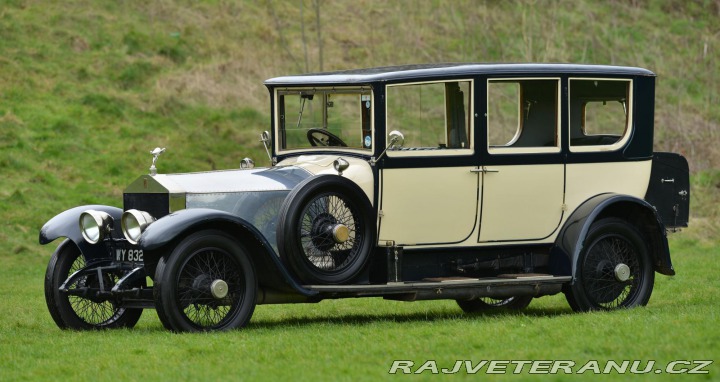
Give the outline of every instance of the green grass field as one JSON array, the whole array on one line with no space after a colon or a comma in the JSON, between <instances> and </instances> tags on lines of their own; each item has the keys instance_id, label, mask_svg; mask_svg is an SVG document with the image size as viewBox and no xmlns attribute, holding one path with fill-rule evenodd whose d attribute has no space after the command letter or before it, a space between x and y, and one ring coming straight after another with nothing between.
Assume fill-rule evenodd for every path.
<instances>
[{"instance_id":1,"label":"green grass field","mask_svg":"<svg viewBox=\"0 0 720 382\"><path fill-rule=\"evenodd\" d=\"M447 368L456 360L656 360L659 364L677 359L719 359L717 257L720 253L720 150L717 145L720 128L720 67L720 3L711 0L573 1L309 1L191 1L1 0L0 5L0 218L0 294L3 300L0 316L0 380L279 380L376 380L387 376L392 360L435 361ZM259 166L269 164L257 136L268 127L268 95L261 81L274 76L311 71L412 63L416 62L562 62L645 66L658 74L655 148L685 154L692 168L692 228L670 238L677 277L657 276L654 294L647 308L609 313L573 314L562 296L538 299L524 313L465 316L451 301L405 303L371 299L327 301L311 305L259 306L247 330L225 333L178 335L165 331L152 310L146 312L135 330L83 333L58 330L46 309L43 294L43 274L54 246L38 246L38 231L45 221L65 209L86 203L121 205L123 188L149 168L151 148L168 147L158 165L162 173L237 168L240 158L251 156ZM717 362L700 379L720 379ZM671 375L645 375L645 380L669 379ZM529 376L499 375L489 379L515 379ZM428 379L429 373L409 378ZM314 5L321 4L319 20ZM561 374L547 379L568 379Z\"/></svg>"},{"instance_id":2,"label":"green grass field","mask_svg":"<svg viewBox=\"0 0 720 382\"><path fill-rule=\"evenodd\" d=\"M576 314L572 312L562 295L537 299L522 313L497 312L480 315L464 315L453 301L417 302L413 303L386 301L379 298L327 301L314 304L258 306L249 326L240 331L206 334L173 334L163 328L153 310L146 311L135 329L97 332L60 331L53 323L44 304L42 285L44 257L4 258L0 274L4 311L0 319L0 381L73 379L114 380L302 380L310 381L371 380L403 377L387 375L393 360L413 360L419 366L427 360L436 360L440 367L451 368L456 360L572 360L582 364L588 361L654 360L660 367L673 360L720 360L720 333L717 328L720 311L716 260L720 247L684 239L679 234L671 241L677 275L673 277L658 276L648 307L607 313ZM720 367L716 362L709 367L710 374L694 377L709 380L718 378ZM649 373L643 380L669 380L674 375ZM515 374L490 376L499 380L529 378L527 374ZM610 374L599 379L613 380L618 376ZM430 373L412 377L426 380ZM486 378L482 375L464 375L469 378ZM564 379L562 374L552 378Z\"/></svg>"}]
</instances>

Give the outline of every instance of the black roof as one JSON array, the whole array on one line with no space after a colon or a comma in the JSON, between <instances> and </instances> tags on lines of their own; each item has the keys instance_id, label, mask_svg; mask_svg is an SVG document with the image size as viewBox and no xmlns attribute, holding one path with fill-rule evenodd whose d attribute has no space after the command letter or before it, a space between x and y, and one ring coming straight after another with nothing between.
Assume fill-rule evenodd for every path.
<instances>
[{"instance_id":1,"label":"black roof","mask_svg":"<svg viewBox=\"0 0 720 382\"><path fill-rule=\"evenodd\" d=\"M425 64L381 67L296 75L277 77L266 80L265 84L271 86L285 85L318 84L364 83L401 80L407 80L427 78L467 76L474 75L516 75L520 74L535 75L567 74L590 75L655 76L653 72L642 68L617 66L569 64L519 63L443 63L441 64Z\"/></svg>"}]
</instances>

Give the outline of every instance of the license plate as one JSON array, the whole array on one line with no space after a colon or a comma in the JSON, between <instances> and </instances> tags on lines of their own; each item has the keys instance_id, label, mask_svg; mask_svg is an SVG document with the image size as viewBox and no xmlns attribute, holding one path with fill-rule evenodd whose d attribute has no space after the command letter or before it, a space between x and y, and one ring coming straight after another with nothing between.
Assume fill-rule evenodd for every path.
<instances>
[{"instance_id":1,"label":"license plate","mask_svg":"<svg viewBox=\"0 0 720 382\"><path fill-rule=\"evenodd\" d=\"M129 244L127 247L121 246L114 246L111 250L111 254L113 257L114 261L121 262L138 262L142 263L144 261L143 254L143 250L132 247Z\"/></svg>"}]
</instances>

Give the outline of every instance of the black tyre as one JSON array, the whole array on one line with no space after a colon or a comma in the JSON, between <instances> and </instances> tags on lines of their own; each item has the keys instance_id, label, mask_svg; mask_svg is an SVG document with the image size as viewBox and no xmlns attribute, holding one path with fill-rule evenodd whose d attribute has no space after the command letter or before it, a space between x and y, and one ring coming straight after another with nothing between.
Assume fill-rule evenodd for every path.
<instances>
[{"instance_id":1,"label":"black tyre","mask_svg":"<svg viewBox=\"0 0 720 382\"><path fill-rule=\"evenodd\" d=\"M647 305L651 295L654 281L654 271L649 252L642 235L634 226L623 220L615 218L606 218L596 222L591 226L576 265L575 282L566 288L565 293L568 301L574 311L609 310Z\"/></svg>"},{"instance_id":2,"label":"black tyre","mask_svg":"<svg viewBox=\"0 0 720 382\"><path fill-rule=\"evenodd\" d=\"M52 255L45 274L45 298L50 313L57 326L63 329L83 330L125 328L131 328L136 324L142 313L142 309L121 308L116 301L103 297L97 297L95 293L100 285L97 273L79 278L75 282L68 286L69 292L62 292L58 289L68 277L85 266L85 260L79 249L73 242L65 240ZM103 285L107 290L111 289L114 285L123 275L105 272L102 275Z\"/></svg>"},{"instance_id":3,"label":"black tyre","mask_svg":"<svg viewBox=\"0 0 720 382\"><path fill-rule=\"evenodd\" d=\"M370 203L364 193L351 181L343 177L332 175L323 175L306 180L298 185L286 198L281 208L278 222L277 239L281 259L306 284L337 284L349 282L364 270L375 242L375 221Z\"/></svg>"},{"instance_id":4,"label":"black tyre","mask_svg":"<svg viewBox=\"0 0 720 382\"><path fill-rule=\"evenodd\" d=\"M257 283L253 265L244 246L222 231L208 230L190 235L175 248L171 254L160 259L156 271L154 290L154 295L158 316L166 328L179 332L225 330L243 327L248 323L254 311L257 288Z\"/></svg>"},{"instance_id":5,"label":"black tyre","mask_svg":"<svg viewBox=\"0 0 720 382\"><path fill-rule=\"evenodd\" d=\"M529 305L533 298L532 296L514 296L512 297L502 299L489 297L483 297L471 300L457 300L458 305L465 313L475 313L495 309L521 310L526 308Z\"/></svg>"}]
</instances>

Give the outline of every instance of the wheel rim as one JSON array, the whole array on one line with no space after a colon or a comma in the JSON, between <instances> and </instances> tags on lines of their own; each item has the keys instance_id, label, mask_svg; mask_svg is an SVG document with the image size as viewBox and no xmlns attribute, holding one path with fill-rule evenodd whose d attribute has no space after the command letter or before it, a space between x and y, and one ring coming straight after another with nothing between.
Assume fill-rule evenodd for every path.
<instances>
[{"instance_id":1,"label":"wheel rim","mask_svg":"<svg viewBox=\"0 0 720 382\"><path fill-rule=\"evenodd\" d=\"M307 261L319 270L334 272L348 268L360 255L363 239L361 223L358 216L356 207L337 193L325 193L311 199L302 212L300 216L299 232L300 244ZM337 231L342 231L342 238L338 239Z\"/></svg>"},{"instance_id":2,"label":"wheel rim","mask_svg":"<svg viewBox=\"0 0 720 382\"><path fill-rule=\"evenodd\" d=\"M643 281L642 267L639 260L639 255L635 246L624 237L617 235L605 235L593 242L589 248L585 257L582 268L582 277L587 296L593 304L606 309L610 309L624 306L636 296L639 288Z\"/></svg>"},{"instance_id":3,"label":"wheel rim","mask_svg":"<svg viewBox=\"0 0 720 382\"><path fill-rule=\"evenodd\" d=\"M501 299L489 297L480 297L479 300L492 307L501 307L507 305L513 301L515 297L504 298L506 299Z\"/></svg>"},{"instance_id":4,"label":"wheel rim","mask_svg":"<svg viewBox=\"0 0 720 382\"><path fill-rule=\"evenodd\" d=\"M110 324L118 319L125 312L125 308L118 308L111 300L93 299L92 296L87 297L69 294L67 295L68 303L77 317L82 321L88 324L96 326L104 326ZM99 285L97 277L88 275L79 278L68 287L68 290L89 288L98 289ZM70 267L67 274L68 277L85 266L85 262L83 256L78 256L73 262ZM103 282L106 288L111 289L119 279L118 275L103 273Z\"/></svg>"},{"instance_id":5,"label":"wheel rim","mask_svg":"<svg viewBox=\"0 0 720 382\"><path fill-rule=\"evenodd\" d=\"M242 268L229 253L220 249L210 248L200 250L192 254L182 266L178 276L176 296L178 304L184 316L194 325L201 328L216 328L221 327L229 321L239 310L245 297L245 286L242 275Z\"/></svg>"}]
</instances>

